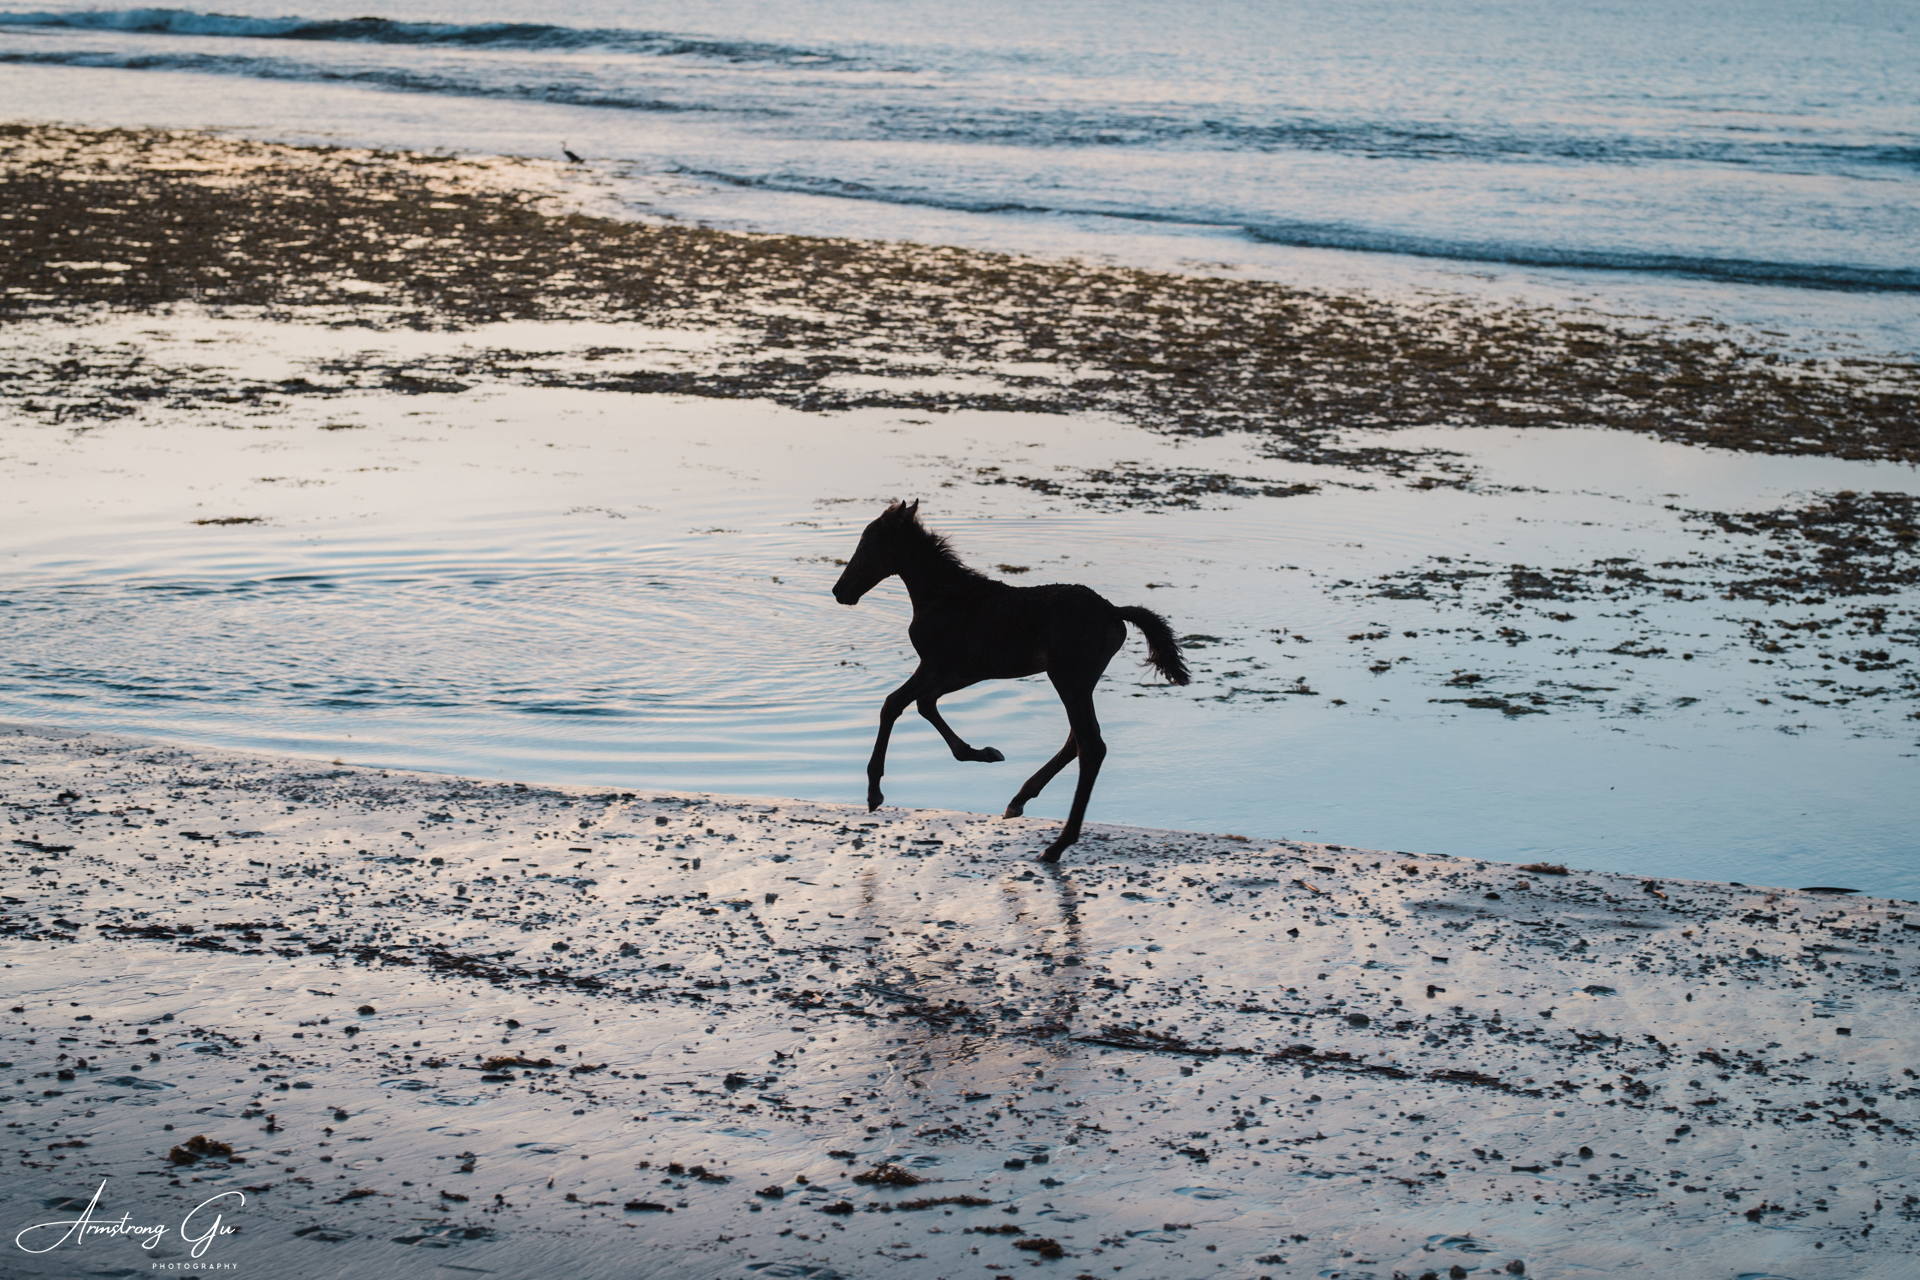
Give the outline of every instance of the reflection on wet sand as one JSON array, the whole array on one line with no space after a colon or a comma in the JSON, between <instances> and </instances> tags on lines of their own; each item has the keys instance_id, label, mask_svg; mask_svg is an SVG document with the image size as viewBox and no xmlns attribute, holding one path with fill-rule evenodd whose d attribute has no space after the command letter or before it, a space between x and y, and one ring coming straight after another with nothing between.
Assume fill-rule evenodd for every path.
<instances>
[{"instance_id":1,"label":"reflection on wet sand","mask_svg":"<svg viewBox=\"0 0 1920 1280\"><path fill-rule=\"evenodd\" d=\"M1669 1249L1804 1277L1895 1276L1920 1240L1900 1198L1920 1184L1910 1139L1920 1124L1905 987L1920 963L1911 905L1829 889L1770 889L1098 825L1058 869L1033 865L1052 824L972 815L496 783L250 757L13 726L0 741L19 874L9 877L4 953L17 1002L0 1033L21 1080L1 1104L21 1132L34 1195L82 1195L106 1178L110 1211L175 1213L226 1187L245 1192L244 1228L217 1261L424 1276L448 1262L515 1275L558 1264L589 1278L654 1274L879 1276L907 1261L931 1274L1057 1258L1155 1275L1316 1273L1367 1264L1416 1276L1446 1262L1624 1274L1662 1265ZM32 1213L19 1178L0 1190L0 1213Z\"/></svg>"}]
</instances>

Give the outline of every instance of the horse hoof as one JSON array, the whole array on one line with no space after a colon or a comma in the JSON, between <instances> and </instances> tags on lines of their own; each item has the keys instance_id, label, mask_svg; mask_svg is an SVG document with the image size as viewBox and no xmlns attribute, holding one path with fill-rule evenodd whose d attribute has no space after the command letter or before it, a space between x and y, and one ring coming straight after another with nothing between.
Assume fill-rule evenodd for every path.
<instances>
[{"instance_id":1,"label":"horse hoof","mask_svg":"<svg viewBox=\"0 0 1920 1280\"><path fill-rule=\"evenodd\" d=\"M988 747L979 749L975 757L978 762L1004 762L1005 756L997 749Z\"/></svg>"},{"instance_id":2,"label":"horse hoof","mask_svg":"<svg viewBox=\"0 0 1920 1280\"><path fill-rule=\"evenodd\" d=\"M1059 861L1066 846L1054 845L1048 847L1040 856L1039 861L1046 864L1053 864Z\"/></svg>"},{"instance_id":3,"label":"horse hoof","mask_svg":"<svg viewBox=\"0 0 1920 1280\"><path fill-rule=\"evenodd\" d=\"M1024 816L1024 802L1017 799L1009 803L1002 815L1003 819L1019 818Z\"/></svg>"},{"instance_id":4,"label":"horse hoof","mask_svg":"<svg viewBox=\"0 0 1920 1280\"><path fill-rule=\"evenodd\" d=\"M868 809L870 813L874 812L883 803L884 797L879 794L869 795L868 802Z\"/></svg>"}]
</instances>

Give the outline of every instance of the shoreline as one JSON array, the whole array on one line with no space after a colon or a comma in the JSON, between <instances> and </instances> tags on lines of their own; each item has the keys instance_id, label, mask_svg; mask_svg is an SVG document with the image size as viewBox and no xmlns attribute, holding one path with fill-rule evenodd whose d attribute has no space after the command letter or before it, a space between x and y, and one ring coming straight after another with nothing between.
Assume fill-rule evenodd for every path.
<instances>
[{"instance_id":1,"label":"shoreline","mask_svg":"<svg viewBox=\"0 0 1920 1280\"><path fill-rule=\"evenodd\" d=\"M167 1222L218 1191L252 1189L206 1257L261 1270L428 1275L448 1260L519 1274L561 1263L584 1275L760 1275L772 1266L874 1276L908 1259L930 1277L1026 1264L1148 1275L1449 1274L1608 1275L1670 1266L1669 1251L1715 1269L1892 1280L1920 1246L1920 1101L1908 979L1920 971L1920 910L1863 896L1513 867L1467 859L1096 825L1054 873L1030 862L1054 823L706 795L543 787L299 761L10 724L0 734L10 833L5 958L16 999L4 1046L19 1080L4 1105L26 1152L0 1206L18 1224L107 1180L98 1218ZM74 1275L138 1246L122 1239L14 1259L21 1275ZM207 1153L167 1151L200 1134Z\"/></svg>"}]
</instances>

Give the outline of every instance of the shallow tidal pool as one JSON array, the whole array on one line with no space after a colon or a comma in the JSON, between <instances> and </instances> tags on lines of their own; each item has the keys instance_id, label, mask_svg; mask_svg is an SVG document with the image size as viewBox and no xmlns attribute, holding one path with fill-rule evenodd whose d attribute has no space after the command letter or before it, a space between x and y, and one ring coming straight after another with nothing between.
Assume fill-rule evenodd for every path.
<instances>
[{"instance_id":1,"label":"shallow tidal pool","mask_svg":"<svg viewBox=\"0 0 1920 1280\"><path fill-rule=\"evenodd\" d=\"M0 409L0 716L365 763L517 779L858 801L879 699L911 670L905 592L892 581L849 610L827 593L863 525L893 497L915 498L971 565L1018 583L1073 581L1169 616L1196 669L1185 690L1150 679L1137 636L1109 670L1099 704L1111 749L1090 813L1092 820L1787 886L1830 885L1915 897L1916 608L1911 587L1839 595L1775 589L1781 563L1815 563L1833 512L1866 528L1920 492L1913 467L1725 453L1601 431L1474 429L1352 434L1432 451L1413 475L1271 460L1254 437L1180 438L1097 417L967 411L805 413L762 403L571 388L567 373L607 362L671 371L706 359L715 339L627 326L519 323L450 334L395 334L184 316L14 328L21 350L109 352L183 383L301 384L302 392L172 406L159 394L120 417L66 420L15 400ZM888 804L995 812L1064 735L1064 716L1044 679L967 690L943 704L963 737L1006 753L1005 766L958 764L911 714L894 735ZM495 372L463 383L366 377L367 370L454 354ZM1027 812L1063 814L1070 776Z\"/></svg>"}]
</instances>

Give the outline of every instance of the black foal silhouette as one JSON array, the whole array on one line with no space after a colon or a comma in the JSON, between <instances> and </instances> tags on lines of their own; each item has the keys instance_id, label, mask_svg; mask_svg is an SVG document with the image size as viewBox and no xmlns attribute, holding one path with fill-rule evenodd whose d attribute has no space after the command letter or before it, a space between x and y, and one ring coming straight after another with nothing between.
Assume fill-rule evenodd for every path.
<instances>
[{"instance_id":1,"label":"black foal silhouette","mask_svg":"<svg viewBox=\"0 0 1920 1280\"><path fill-rule=\"evenodd\" d=\"M1041 858L1052 863L1079 838L1087 803L1107 750L1094 711L1092 692L1110 660L1126 641L1125 621L1134 623L1147 639L1150 662L1173 684L1188 684L1188 670L1167 621L1145 607L1116 607L1086 586L1061 584L1019 587L991 579L963 565L944 538L920 524L917 503L895 503L869 524L832 593L838 602L850 606L889 575L901 576L915 608L908 635L922 662L910 678L883 702L876 744L867 769L870 812L884 801L880 786L892 725L911 702L941 735L959 761L999 762L1005 758L999 750L967 745L937 712L938 698L984 680L1020 678L1045 671L1064 705L1071 730L1064 747L1022 786L1002 816L1015 818L1071 760L1080 759L1078 781L1068 821Z\"/></svg>"}]
</instances>

